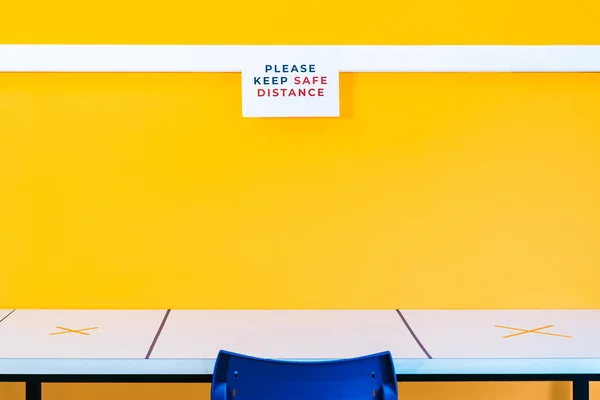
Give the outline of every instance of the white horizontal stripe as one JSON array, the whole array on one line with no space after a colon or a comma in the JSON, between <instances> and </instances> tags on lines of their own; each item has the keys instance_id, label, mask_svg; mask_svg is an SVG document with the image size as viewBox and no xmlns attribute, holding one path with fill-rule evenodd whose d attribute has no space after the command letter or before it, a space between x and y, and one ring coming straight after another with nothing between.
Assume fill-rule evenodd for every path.
<instances>
[{"instance_id":1,"label":"white horizontal stripe","mask_svg":"<svg viewBox=\"0 0 600 400\"><path fill-rule=\"evenodd\" d=\"M259 46L195 45L0 45L0 72L240 72L246 60L261 54L272 55L275 63L278 54L290 52L297 48L308 48L329 52L339 59L340 72L600 72L600 46L569 45L559 46L452 46Z\"/></svg>"},{"instance_id":2,"label":"white horizontal stripe","mask_svg":"<svg viewBox=\"0 0 600 400\"><path fill-rule=\"evenodd\" d=\"M216 359L0 359L0 375L158 375L212 375ZM532 374L549 375L549 381L552 374L600 374L600 359L394 359L395 373L404 375L449 374L463 375L475 377L482 374Z\"/></svg>"}]
</instances>

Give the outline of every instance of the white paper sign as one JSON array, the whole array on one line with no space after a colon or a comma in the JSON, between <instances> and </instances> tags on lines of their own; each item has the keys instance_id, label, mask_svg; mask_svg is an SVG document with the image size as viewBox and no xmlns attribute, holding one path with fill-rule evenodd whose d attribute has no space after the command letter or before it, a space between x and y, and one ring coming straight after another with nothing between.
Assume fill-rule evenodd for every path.
<instances>
[{"instance_id":1,"label":"white paper sign","mask_svg":"<svg viewBox=\"0 0 600 400\"><path fill-rule=\"evenodd\" d=\"M281 51L273 50L265 54L255 55L252 60L247 60L242 71L242 113L244 117L339 117L340 113L339 100L339 69L334 55L325 53L321 51L309 51L300 49L293 51Z\"/></svg>"}]
</instances>

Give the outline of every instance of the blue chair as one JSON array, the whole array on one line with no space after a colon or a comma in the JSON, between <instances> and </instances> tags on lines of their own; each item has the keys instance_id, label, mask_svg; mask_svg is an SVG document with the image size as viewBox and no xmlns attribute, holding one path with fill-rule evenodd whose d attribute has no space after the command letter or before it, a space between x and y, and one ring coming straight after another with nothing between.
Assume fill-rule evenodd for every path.
<instances>
[{"instance_id":1,"label":"blue chair","mask_svg":"<svg viewBox=\"0 0 600 400\"><path fill-rule=\"evenodd\" d=\"M257 358L220 350L213 373L211 400L382 400L394 400L398 399L396 376L390 351L356 358L330 361L282 361Z\"/></svg>"}]
</instances>

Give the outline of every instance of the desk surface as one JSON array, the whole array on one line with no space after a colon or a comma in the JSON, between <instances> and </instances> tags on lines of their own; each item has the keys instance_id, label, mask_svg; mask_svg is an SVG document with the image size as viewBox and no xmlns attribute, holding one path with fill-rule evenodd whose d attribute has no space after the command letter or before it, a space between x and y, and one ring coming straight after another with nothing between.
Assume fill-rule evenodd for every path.
<instances>
[{"instance_id":1,"label":"desk surface","mask_svg":"<svg viewBox=\"0 0 600 400\"><path fill-rule=\"evenodd\" d=\"M600 310L399 310L347 311L271 310L249 311L226 310L220 311L198 310L0 310L0 374L211 374L218 351L222 349L266 358L323 360L352 357L389 350L393 354L397 374L600 374Z\"/></svg>"}]
</instances>

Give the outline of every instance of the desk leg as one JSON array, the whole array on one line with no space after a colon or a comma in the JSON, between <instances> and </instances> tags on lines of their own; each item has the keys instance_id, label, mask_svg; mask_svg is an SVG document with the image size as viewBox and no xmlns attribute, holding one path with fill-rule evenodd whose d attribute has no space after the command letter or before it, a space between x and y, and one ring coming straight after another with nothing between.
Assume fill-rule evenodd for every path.
<instances>
[{"instance_id":1,"label":"desk leg","mask_svg":"<svg viewBox=\"0 0 600 400\"><path fill-rule=\"evenodd\" d=\"M26 400L41 400L42 396L42 385L41 381L37 380L27 380L26 383Z\"/></svg>"},{"instance_id":2,"label":"desk leg","mask_svg":"<svg viewBox=\"0 0 600 400\"><path fill-rule=\"evenodd\" d=\"M585 380L574 380L572 388L572 400L589 400L589 381L584 379Z\"/></svg>"}]
</instances>

